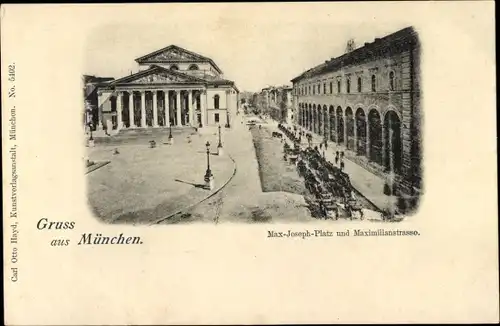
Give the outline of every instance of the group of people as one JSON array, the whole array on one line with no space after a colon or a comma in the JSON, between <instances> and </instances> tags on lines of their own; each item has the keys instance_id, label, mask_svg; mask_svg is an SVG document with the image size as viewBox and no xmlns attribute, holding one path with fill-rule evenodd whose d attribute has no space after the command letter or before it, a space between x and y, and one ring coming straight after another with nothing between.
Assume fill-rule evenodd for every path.
<instances>
[{"instance_id":1,"label":"group of people","mask_svg":"<svg viewBox=\"0 0 500 326\"><path fill-rule=\"evenodd\" d=\"M293 132L290 127L287 128L286 126L280 123L279 125L278 123L278 129L280 129L295 145L295 143L299 143L300 145L301 140L301 136L297 136L297 132Z\"/></svg>"},{"instance_id":2,"label":"group of people","mask_svg":"<svg viewBox=\"0 0 500 326\"><path fill-rule=\"evenodd\" d=\"M313 145L312 146L313 137L311 133L307 133L303 130L298 130L294 127L295 132L292 132L290 127L287 130L286 126L280 123L278 124L278 128L283 131L286 135L291 140L295 143L301 144L302 136L306 137L308 143L308 147L312 149ZM344 151L336 151L335 161L335 165L339 167L341 171L344 171L345 165L344 159L345 155ZM318 146L314 146L314 149L319 152L323 150L323 147L327 152L328 148L328 139L325 137L323 141L319 145L319 151Z\"/></svg>"}]
</instances>

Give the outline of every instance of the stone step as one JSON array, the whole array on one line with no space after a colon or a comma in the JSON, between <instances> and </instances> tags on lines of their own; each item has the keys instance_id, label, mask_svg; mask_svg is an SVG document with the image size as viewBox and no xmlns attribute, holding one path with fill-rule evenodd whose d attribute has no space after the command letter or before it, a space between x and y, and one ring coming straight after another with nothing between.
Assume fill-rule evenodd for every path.
<instances>
[{"instance_id":1,"label":"stone step","mask_svg":"<svg viewBox=\"0 0 500 326\"><path fill-rule=\"evenodd\" d=\"M169 134L171 128L163 127L157 128L143 128L121 129L118 134L114 136L115 138L135 136L146 135L150 136L151 135L162 135ZM189 134L197 131L192 127L172 127L171 130L173 135L176 134Z\"/></svg>"}]
</instances>

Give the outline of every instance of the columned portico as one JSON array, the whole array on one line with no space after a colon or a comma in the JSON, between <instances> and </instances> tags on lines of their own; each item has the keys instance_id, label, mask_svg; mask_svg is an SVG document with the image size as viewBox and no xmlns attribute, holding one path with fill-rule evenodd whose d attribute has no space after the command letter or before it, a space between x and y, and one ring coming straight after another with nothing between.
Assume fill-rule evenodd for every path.
<instances>
[{"instance_id":1,"label":"columned portico","mask_svg":"<svg viewBox=\"0 0 500 326\"><path fill-rule=\"evenodd\" d=\"M141 90L140 92L141 96L141 127L144 128L146 127L146 112L145 95L145 90Z\"/></svg>"},{"instance_id":2,"label":"columned portico","mask_svg":"<svg viewBox=\"0 0 500 326\"><path fill-rule=\"evenodd\" d=\"M169 93L168 91L164 91L164 98L165 116L165 125L166 127L170 127L171 124L170 119L170 108Z\"/></svg>"},{"instance_id":3,"label":"columned portico","mask_svg":"<svg viewBox=\"0 0 500 326\"><path fill-rule=\"evenodd\" d=\"M216 76L204 79L198 74L192 74L169 69L153 64L150 68L112 82L104 88L99 99L100 106L106 113L106 120L113 120L113 129L117 130L129 128L156 128L173 126L178 127L203 127L217 124L221 121L229 125L228 120L235 113L230 111L237 109L237 96L231 96L238 92L233 82Z\"/></svg>"},{"instance_id":4,"label":"columned portico","mask_svg":"<svg viewBox=\"0 0 500 326\"><path fill-rule=\"evenodd\" d=\"M177 126L181 126L181 101L180 99L181 95L180 90L175 92L176 102L176 107L175 105L176 111L176 124Z\"/></svg>"},{"instance_id":5,"label":"columned portico","mask_svg":"<svg viewBox=\"0 0 500 326\"><path fill-rule=\"evenodd\" d=\"M190 90L188 92L188 107L189 117L188 122L191 126L195 126L194 120L195 121L194 117L193 102L193 92L194 91Z\"/></svg>"},{"instance_id":6,"label":"columned portico","mask_svg":"<svg viewBox=\"0 0 500 326\"><path fill-rule=\"evenodd\" d=\"M116 106L117 110L117 129L121 129L123 125L122 118L122 112L123 92L119 92L117 98Z\"/></svg>"},{"instance_id":7,"label":"columned portico","mask_svg":"<svg viewBox=\"0 0 500 326\"><path fill-rule=\"evenodd\" d=\"M154 89L153 94L153 127L157 127L159 126L158 121L158 109L157 104L158 106L158 100L157 95L158 91Z\"/></svg>"}]
</instances>

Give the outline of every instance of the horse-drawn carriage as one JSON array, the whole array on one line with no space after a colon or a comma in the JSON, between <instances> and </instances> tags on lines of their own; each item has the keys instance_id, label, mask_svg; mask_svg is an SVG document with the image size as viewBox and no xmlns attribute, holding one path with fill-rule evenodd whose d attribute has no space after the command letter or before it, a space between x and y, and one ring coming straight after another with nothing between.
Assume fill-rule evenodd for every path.
<instances>
[{"instance_id":1,"label":"horse-drawn carriage","mask_svg":"<svg viewBox=\"0 0 500 326\"><path fill-rule=\"evenodd\" d=\"M325 218L327 219L331 218L337 220L339 216L339 211L338 206L332 193L328 191L325 187L322 187L322 191L320 194L319 198L319 202L320 210Z\"/></svg>"}]
</instances>

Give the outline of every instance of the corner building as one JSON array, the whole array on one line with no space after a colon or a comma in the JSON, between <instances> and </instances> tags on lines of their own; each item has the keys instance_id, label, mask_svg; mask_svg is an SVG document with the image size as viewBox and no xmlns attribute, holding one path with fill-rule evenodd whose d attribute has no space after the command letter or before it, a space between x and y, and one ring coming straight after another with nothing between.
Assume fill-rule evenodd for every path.
<instances>
[{"instance_id":1,"label":"corner building","mask_svg":"<svg viewBox=\"0 0 500 326\"><path fill-rule=\"evenodd\" d=\"M412 27L408 27L370 43L336 58L328 60L296 77L292 80L293 86L294 102L298 111L294 122L313 133L336 143L346 150L348 157L371 172L387 179L389 175L395 175L395 186L410 200L409 205L415 208L421 189L421 137L420 74L420 44L417 33Z\"/></svg>"},{"instance_id":2,"label":"corner building","mask_svg":"<svg viewBox=\"0 0 500 326\"><path fill-rule=\"evenodd\" d=\"M155 128L173 126L179 127L188 126L200 128L207 126L221 125L230 126L232 117L237 113L239 91L234 82L223 78L223 72L212 59L174 45L163 48L134 60L139 64L140 72L114 80L99 88L98 99L98 119L100 127L110 130L141 128Z\"/></svg>"}]
</instances>

